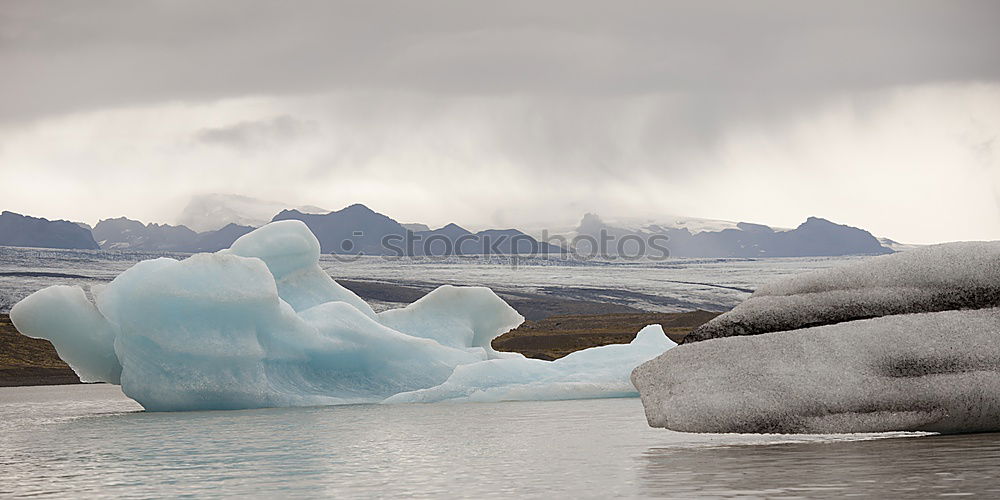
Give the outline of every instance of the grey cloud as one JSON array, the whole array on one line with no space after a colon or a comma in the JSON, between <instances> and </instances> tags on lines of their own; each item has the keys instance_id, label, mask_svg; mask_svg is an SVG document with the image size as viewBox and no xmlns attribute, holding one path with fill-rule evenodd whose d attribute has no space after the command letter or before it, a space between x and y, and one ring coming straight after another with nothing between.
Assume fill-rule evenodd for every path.
<instances>
[{"instance_id":1,"label":"grey cloud","mask_svg":"<svg viewBox=\"0 0 1000 500\"><path fill-rule=\"evenodd\" d=\"M222 145L242 149L267 146L271 146L276 142L282 142L304 137L316 133L318 129L318 124L310 120L303 120L287 115L282 115L270 119L254 121L245 121L222 127L204 128L194 134L195 140L202 143Z\"/></svg>"},{"instance_id":2,"label":"grey cloud","mask_svg":"<svg viewBox=\"0 0 1000 500\"><path fill-rule=\"evenodd\" d=\"M489 2L428 0L263 2L259 0L58 2L46 0L6 0L0 7L0 151L9 166L4 175L32 171L32 178L51 176L80 194L74 203L26 194L25 181L0 183L23 202L86 206L96 214L91 192L107 188L109 207L132 193L138 210L166 191L177 197L206 189L244 190L256 196L333 205L357 201L421 212L446 222L456 213L513 224L530 215L612 210L684 213L790 225L789 214L821 215L860 225L879 220L889 236L923 235L925 226L979 225L994 234L1000 214L979 190L1000 184L995 146L997 91L1000 80L1000 2L971 0L800 1L614 1L570 0ZM78 111L91 113L30 125L25 122ZM941 215L925 211L928 196L941 201ZM927 185L947 192L914 197ZM968 128L969 139L961 144L951 137Z\"/></svg>"},{"instance_id":3,"label":"grey cloud","mask_svg":"<svg viewBox=\"0 0 1000 500\"><path fill-rule=\"evenodd\" d=\"M0 66L6 69L0 84L0 119L8 121L68 111L172 100L204 100L252 94L297 94L360 89L436 93L446 95L516 94L615 96L678 92L748 106L761 100L779 106L799 95L941 81L996 80L1000 75L1000 3L976 0L941 2L898 0L876 2L726 1L626 1L476 2L454 1L326 2L192 1L71 3L44 1L8 1L0 14Z\"/></svg>"}]
</instances>

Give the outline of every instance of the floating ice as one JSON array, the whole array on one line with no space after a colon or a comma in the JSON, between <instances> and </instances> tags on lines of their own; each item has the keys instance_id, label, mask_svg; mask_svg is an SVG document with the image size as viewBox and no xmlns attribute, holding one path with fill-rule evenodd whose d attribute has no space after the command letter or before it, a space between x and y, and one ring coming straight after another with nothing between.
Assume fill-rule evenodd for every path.
<instances>
[{"instance_id":1,"label":"floating ice","mask_svg":"<svg viewBox=\"0 0 1000 500\"><path fill-rule=\"evenodd\" d=\"M472 401L483 402L522 400L555 400L637 396L638 392L629 380L629 373L621 367L638 365L676 345L668 339L659 325L649 325L641 330L630 344L608 345L575 352L554 361L546 361L521 357L506 359L497 359L457 367L449 378L442 384L431 388L398 394L387 399L387 403L406 402Z\"/></svg>"},{"instance_id":2,"label":"floating ice","mask_svg":"<svg viewBox=\"0 0 1000 500\"><path fill-rule=\"evenodd\" d=\"M38 338L42 335L53 343L61 359L69 364L83 382L106 382L119 385L122 369L114 350L116 331L87 298L83 290L78 286L57 285L46 288L35 293L31 301L23 300L15 305L17 311L17 325L22 325L20 331L26 335ZM52 304L58 304L58 310L49 310Z\"/></svg>"},{"instance_id":3,"label":"floating ice","mask_svg":"<svg viewBox=\"0 0 1000 500\"><path fill-rule=\"evenodd\" d=\"M687 343L637 367L631 378L641 393L649 425L691 432L797 432L808 433L900 431L969 432L1000 430L1000 306L1000 243L956 243L867 260L853 265L801 275L763 287L742 305L707 324L696 332L709 340Z\"/></svg>"},{"instance_id":4,"label":"floating ice","mask_svg":"<svg viewBox=\"0 0 1000 500\"><path fill-rule=\"evenodd\" d=\"M950 311L893 316L762 335L732 337L682 345L635 369L632 380L639 389L650 426L690 432L739 432L834 433L897 431L976 432L1000 430L1000 308L969 311Z\"/></svg>"},{"instance_id":5,"label":"floating ice","mask_svg":"<svg viewBox=\"0 0 1000 500\"><path fill-rule=\"evenodd\" d=\"M274 222L237 240L229 250L177 260L162 258L138 263L104 287L94 289L95 303L90 302L80 287L57 286L41 290L18 303L11 311L11 320L22 334L51 340L62 358L85 380L121 384L124 393L150 410L226 409L381 402L397 394L393 401L556 399L623 396L635 392L627 383L629 370L673 345L660 331L646 331L631 344L586 350L556 362L529 360L518 354L494 352L489 341L522 323L523 318L488 288L443 286L405 308L376 314L363 300L331 279L318 265L319 244L300 221Z\"/></svg>"},{"instance_id":6,"label":"floating ice","mask_svg":"<svg viewBox=\"0 0 1000 500\"><path fill-rule=\"evenodd\" d=\"M737 335L750 335L899 314L993 307L1000 307L1000 242L961 242L930 246L895 254L871 258L851 265L802 274L759 287L750 298L729 312L698 328L684 339L684 343Z\"/></svg>"},{"instance_id":7,"label":"floating ice","mask_svg":"<svg viewBox=\"0 0 1000 500\"><path fill-rule=\"evenodd\" d=\"M229 253L244 257L258 258L266 264L277 288L279 297L298 311L323 303L337 301L346 302L373 319L376 314L367 303L355 294L337 283L319 266L320 244L312 233L289 221L282 221L266 225L236 240L228 250L221 250L220 254Z\"/></svg>"}]
</instances>

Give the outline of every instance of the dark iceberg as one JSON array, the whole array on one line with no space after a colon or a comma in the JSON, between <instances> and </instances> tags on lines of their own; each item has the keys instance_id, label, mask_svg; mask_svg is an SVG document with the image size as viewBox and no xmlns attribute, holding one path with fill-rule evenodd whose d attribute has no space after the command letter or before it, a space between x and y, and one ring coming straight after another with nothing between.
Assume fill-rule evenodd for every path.
<instances>
[{"instance_id":1,"label":"dark iceberg","mask_svg":"<svg viewBox=\"0 0 1000 500\"><path fill-rule=\"evenodd\" d=\"M1000 430L1000 242L946 244L866 260L853 265L800 275L762 287L741 305L698 329L684 344L638 367L631 376L639 390L650 426L693 432L824 433L898 431L979 432Z\"/></svg>"}]
</instances>

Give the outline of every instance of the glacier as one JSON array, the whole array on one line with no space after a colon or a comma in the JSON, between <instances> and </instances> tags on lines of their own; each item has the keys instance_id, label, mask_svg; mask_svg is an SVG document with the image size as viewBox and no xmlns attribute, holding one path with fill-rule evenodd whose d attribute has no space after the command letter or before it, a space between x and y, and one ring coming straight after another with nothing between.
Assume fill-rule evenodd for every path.
<instances>
[{"instance_id":1,"label":"glacier","mask_svg":"<svg viewBox=\"0 0 1000 500\"><path fill-rule=\"evenodd\" d=\"M228 250L194 255L182 260L160 258L137 263L106 285L91 287L90 296L79 286L50 286L27 297L11 308L10 319L23 335L50 340L60 355L85 382L103 382L120 385L124 393L150 411L211 410L368 403L564 399L637 396L628 378L632 368L674 346L658 326L646 327L632 343L588 349L551 362L493 350L491 340L523 323L523 317L488 288L442 286L404 308L375 313L365 301L335 281L319 267L320 243L301 221L291 220L271 223L236 240Z\"/></svg>"},{"instance_id":2,"label":"glacier","mask_svg":"<svg viewBox=\"0 0 1000 500\"><path fill-rule=\"evenodd\" d=\"M632 375L651 426L689 432L820 433L919 431L948 433L1000 431L1000 242L961 242L927 247L779 280L761 288L743 303L699 328L679 346L636 368Z\"/></svg>"}]
</instances>

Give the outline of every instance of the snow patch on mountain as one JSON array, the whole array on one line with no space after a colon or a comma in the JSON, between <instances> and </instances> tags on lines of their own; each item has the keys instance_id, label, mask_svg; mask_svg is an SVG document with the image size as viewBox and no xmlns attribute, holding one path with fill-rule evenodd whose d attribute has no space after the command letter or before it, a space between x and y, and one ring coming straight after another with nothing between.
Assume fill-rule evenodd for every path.
<instances>
[{"instance_id":1,"label":"snow patch on mountain","mask_svg":"<svg viewBox=\"0 0 1000 500\"><path fill-rule=\"evenodd\" d=\"M185 226L197 232L212 231L220 229L231 223L242 226L260 227L271 221L274 216L283 210L293 208L303 213L326 213L330 210L310 205L296 207L284 202L260 199L241 195L218 193L193 195L177 219L177 223Z\"/></svg>"}]
</instances>

